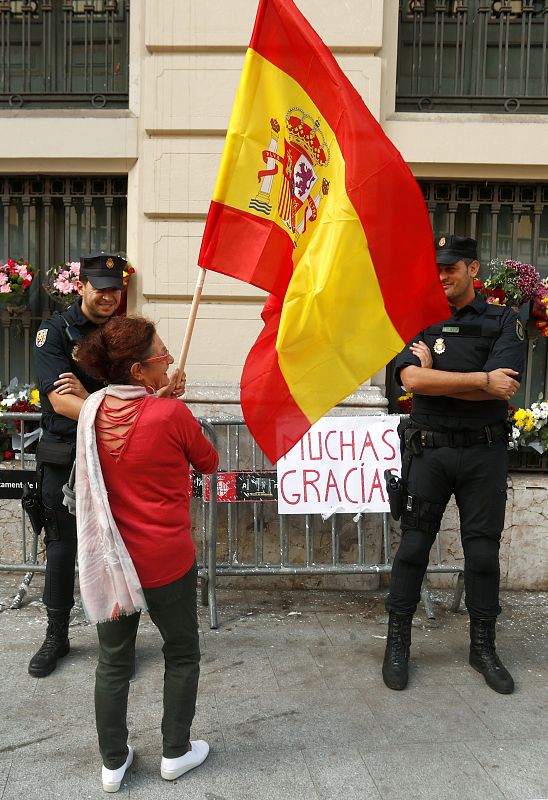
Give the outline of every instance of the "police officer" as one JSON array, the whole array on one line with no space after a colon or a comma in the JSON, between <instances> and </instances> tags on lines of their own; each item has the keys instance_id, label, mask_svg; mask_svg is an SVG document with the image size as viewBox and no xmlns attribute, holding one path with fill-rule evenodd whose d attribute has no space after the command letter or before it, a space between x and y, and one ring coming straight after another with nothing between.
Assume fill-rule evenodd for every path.
<instances>
[{"instance_id":1,"label":"police officer","mask_svg":"<svg viewBox=\"0 0 548 800\"><path fill-rule=\"evenodd\" d=\"M514 686L512 677L500 661L495 648L495 622L499 612L499 544L504 523L507 479L508 402L518 390L524 365L524 332L515 310L487 303L473 288L479 265L476 242L471 238L448 235L437 240L436 249L439 276L452 312L450 319L422 331L402 352L396 361L396 380L413 394L412 416L399 426L402 439L402 476L404 487L401 542L394 561L386 606L390 615L382 678L389 688L400 690L407 686L412 617L417 606L430 552L450 496L454 493L459 512L464 561L465 599L470 618L470 665L483 675L488 685L499 693L512 693Z\"/></svg>"},{"instance_id":2,"label":"police officer","mask_svg":"<svg viewBox=\"0 0 548 800\"><path fill-rule=\"evenodd\" d=\"M54 671L58 659L69 652L68 628L70 611L74 603L74 576L77 545L75 517L63 506L62 487L68 480L74 460L77 422L80 410L87 395L102 388L102 384L86 375L79 367L77 357L77 342L83 336L110 319L119 306L123 284L123 271L127 261L118 256L101 253L80 258L79 299L65 311L54 313L50 319L42 323L37 333L34 351L35 364L41 398L43 435L37 449L38 468L41 475L41 489L47 560L43 601L47 608L48 624L45 641L29 662L28 672L35 677L43 677Z\"/></svg>"}]
</instances>

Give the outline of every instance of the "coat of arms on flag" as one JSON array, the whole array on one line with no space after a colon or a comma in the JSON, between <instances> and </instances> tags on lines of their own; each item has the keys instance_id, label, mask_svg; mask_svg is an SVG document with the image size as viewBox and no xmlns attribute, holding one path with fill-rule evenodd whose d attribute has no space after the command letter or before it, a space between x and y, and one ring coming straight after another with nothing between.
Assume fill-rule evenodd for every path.
<instances>
[{"instance_id":1,"label":"coat of arms on flag","mask_svg":"<svg viewBox=\"0 0 548 800\"><path fill-rule=\"evenodd\" d=\"M316 220L320 203L329 190L329 183L324 177L321 181L321 170L328 166L330 159L330 152L319 122L300 108L294 107L289 110L285 117L285 129L283 141L283 156L280 152L280 125L277 119L271 118L271 137L269 147L261 153L267 169L261 169L257 176L261 183L258 194L249 200L249 208L269 216L271 215L273 198L277 199L277 214L293 236L294 247L300 235L305 232L308 222ZM281 180L275 181L277 174Z\"/></svg>"}]
</instances>

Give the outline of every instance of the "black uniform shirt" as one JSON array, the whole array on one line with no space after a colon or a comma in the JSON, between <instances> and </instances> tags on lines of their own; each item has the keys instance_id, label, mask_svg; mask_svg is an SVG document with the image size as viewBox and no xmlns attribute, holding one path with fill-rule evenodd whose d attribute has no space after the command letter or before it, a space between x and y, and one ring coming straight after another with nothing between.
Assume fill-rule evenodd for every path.
<instances>
[{"instance_id":1,"label":"black uniform shirt","mask_svg":"<svg viewBox=\"0 0 548 800\"><path fill-rule=\"evenodd\" d=\"M43 322L38 330L34 347L34 357L42 410L42 426L44 430L44 438L56 441L75 441L77 422L55 412L47 396L55 388L54 383L62 372L73 372L82 383L88 392L92 393L102 388L104 384L87 376L72 357L73 349L77 340L98 327L84 315L81 309L81 300L77 300L66 311L54 313L50 319Z\"/></svg>"},{"instance_id":2,"label":"black uniform shirt","mask_svg":"<svg viewBox=\"0 0 548 800\"><path fill-rule=\"evenodd\" d=\"M433 368L450 372L486 372L501 368L510 368L518 373L517 380L521 381L525 353L523 329L516 312L509 308L489 304L477 294L473 302L458 310L452 307L452 315L448 320L423 330L409 343L398 357L396 363L396 380L400 383L400 370L409 365L420 366L420 360L410 351L410 344L421 340L428 345L433 357ZM441 430L473 430L507 419L507 402L500 400L471 401L444 396L428 396L415 393L413 399L412 419L424 427Z\"/></svg>"}]
</instances>

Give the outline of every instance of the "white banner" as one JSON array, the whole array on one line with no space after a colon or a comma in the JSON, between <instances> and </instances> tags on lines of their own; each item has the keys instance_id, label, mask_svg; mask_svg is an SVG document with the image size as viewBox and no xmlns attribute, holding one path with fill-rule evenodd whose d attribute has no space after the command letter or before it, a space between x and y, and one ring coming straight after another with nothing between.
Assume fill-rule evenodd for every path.
<instances>
[{"instance_id":1,"label":"white banner","mask_svg":"<svg viewBox=\"0 0 548 800\"><path fill-rule=\"evenodd\" d=\"M294 514L319 513L326 517L336 512L353 514L389 511L383 472L388 469L399 476L401 472L401 460L397 427L400 419L398 415L380 415L376 416L325 417L314 424L297 445L277 462L278 492L278 509L280 514Z\"/></svg>"}]
</instances>

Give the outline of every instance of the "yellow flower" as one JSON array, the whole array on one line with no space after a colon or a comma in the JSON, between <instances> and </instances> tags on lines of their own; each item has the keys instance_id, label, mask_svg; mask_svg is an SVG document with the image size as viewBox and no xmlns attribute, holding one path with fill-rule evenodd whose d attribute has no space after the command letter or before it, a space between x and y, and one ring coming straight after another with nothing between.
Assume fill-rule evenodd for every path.
<instances>
[{"instance_id":1,"label":"yellow flower","mask_svg":"<svg viewBox=\"0 0 548 800\"><path fill-rule=\"evenodd\" d=\"M514 413L513 417L516 427L522 428L527 417L527 412L524 408L520 408Z\"/></svg>"},{"instance_id":2,"label":"yellow flower","mask_svg":"<svg viewBox=\"0 0 548 800\"><path fill-rule=\"evenodd\" d=\"M35 389L34 389L30 391L29 403L32 405L38 406L40 403L40 395L39 390Z\"/></svg>"},{"instance_id":3,"label":"yellow flower","mask_svg":"<svg viewBox=\"0 0 548 800\"><path fill-rule=\"evenodd\" d=\"M413 393L412 392L408 392L403 395L399 397L398 398L398 402L399 402L411 399L413 397Z\"/></svg>"}]
</instances>

